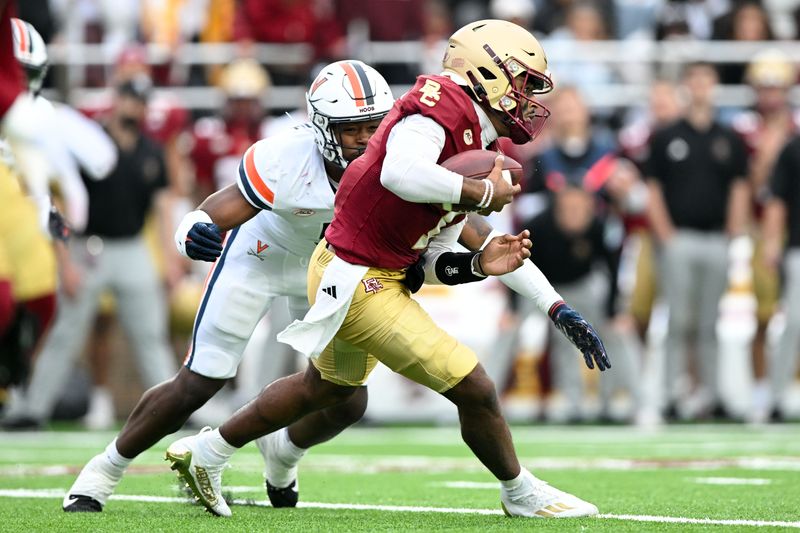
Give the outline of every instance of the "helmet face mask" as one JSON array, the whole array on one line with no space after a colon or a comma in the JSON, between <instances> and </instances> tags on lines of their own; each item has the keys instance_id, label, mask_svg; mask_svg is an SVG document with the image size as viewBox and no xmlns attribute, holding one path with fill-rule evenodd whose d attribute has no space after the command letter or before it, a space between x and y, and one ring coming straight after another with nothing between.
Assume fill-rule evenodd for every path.
<instances>
[{"instance_id":1,"label":"helmet face mask","mask_svg":"<svg viewBox=\"0 0 800 533\"><path fill-rule=\"evenodd\" d=\"M347 60L330 64L323 69L312 84L306 96L309 118L313 127L317 145L325 160L344 169L349 162L345 157L338 128L342 125L350 123L360 123L383 118L390 110L394 102L390 87L379 73L361 61ZM362 150L360 148L348 146L343 148Z\"/></svg>"},{"instance_id":2,"label":"helmet face mask","mask_svg":"<svg viewBox=\"0 0 800 533\"><path fill-rule=\"evenodd\" d=\"M498 20L481 20L467 25L451 36L443 62L444 69L456 74L466 82L475 100L485 105L489 111L498 115L508 130L508 135L515 144L523 144L530 141L538 135L550 114L549 110L536 99L536 95L550 92L554 86L547 67L547 58L539 42L526 30L510 22Z\"/></svg>"},{"instance_id":3,"label":"helmet face mask","mask_svg":"<svg viewBox=\"0 0 800 533\"><path fill-rule=\"evenodd\" d=\"M509 138L516 144L524 144L535 138L541 131L551 113L547 107L537 100L535 95L548 92L552 89L553 83L547 75L528 67L516 59L512 58L499 65L508 78L510 87L509 92L500 98L498 103L503 112L502 120L509 129Z\"/></svg>"}]
</instances>

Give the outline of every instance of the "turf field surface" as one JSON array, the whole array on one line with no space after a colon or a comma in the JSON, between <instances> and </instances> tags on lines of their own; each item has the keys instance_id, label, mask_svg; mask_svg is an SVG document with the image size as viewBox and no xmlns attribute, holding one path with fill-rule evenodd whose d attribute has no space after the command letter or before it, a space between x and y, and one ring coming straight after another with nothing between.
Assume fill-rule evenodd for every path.
<instances>
[{"instance_id":1,"label":"turf field surface","mask_svg":"<svg viewBox=\"0 0 800 533\"><path fill-rule=\"evenodd\" d=\"M600 518L553 520L508 519L500 511L497 485L460 440L457 428L353 428L333 441L312 450L301 464L300 485L301 509L266 509L260 453L251 444L238 453L224 476L225 493L235 502L232 519L214 518L186 500L162 456L171 436L136 460L101 515L63 514L59 503L85 461L102 450L114 434L79 432L0 433L0 531L410 531L497 531L535 528L546 531L743 531L800 529L800 425L754 427L726 425L712 426L687 425L644 431L626 427L515 427L513 433L522 462L538 476L599 506Z\"/></svg>"}]
</instances>

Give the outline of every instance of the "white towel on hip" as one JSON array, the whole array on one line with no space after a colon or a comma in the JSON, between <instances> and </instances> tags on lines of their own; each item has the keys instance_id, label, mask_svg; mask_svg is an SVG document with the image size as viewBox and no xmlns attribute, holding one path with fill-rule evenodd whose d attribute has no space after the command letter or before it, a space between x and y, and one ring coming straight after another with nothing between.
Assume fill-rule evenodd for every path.
<instances>
[{"instance_id":1,"label":"white towel on hip","mask_svg":"<svg viewBox=\"0 0 800 533\"><path fill-rule=\"evenodd\" d=\"M343 323L348 311L355 291L369 267L348 263L335 256L325 270L316 293L315 302L301 321L296 320L277 335L277 340L289 345L309 358L320 354L334 337Z\"/></svg>"}]
</instances>

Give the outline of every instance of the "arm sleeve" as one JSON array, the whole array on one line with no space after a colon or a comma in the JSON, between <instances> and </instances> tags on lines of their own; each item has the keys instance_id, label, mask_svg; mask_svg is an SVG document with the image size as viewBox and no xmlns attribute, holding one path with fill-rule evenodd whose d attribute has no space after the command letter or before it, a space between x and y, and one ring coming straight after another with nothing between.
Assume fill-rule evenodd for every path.
<instances>
[{"instance_id":1,"label":"arm sleeve","mask_svg":"<svg viewBox=\"0 0 800 533\"><path fill-rule=\"evenodd\" d=\"M531 260L525 260L523 266L512 272L498 277L499 280L513 291L526 298L533 300L539 309L546 315L555 302L564 300L555 290L545 276ZM494 229L484 242L481 248L485 247L492 238L503 234Z\"/></svg>"},{"instance_id":2,"label":"arm sleeve","mask_svg":"<svg viewBox=\"0 0 800 533\"><path fill-rule=\"evenodd\" d=\"M424 254L425 262L425 283L442 285L443 283L438 277L435 270L436 262L443 253L452 252L456 247L460 235L463 228L466 223L466 219L458 223L445 228L430 241L429 245Z\"/></svg>"},{"instance_id":3,"label":"arm sleeve","mask_svg":"<svg viewBox=\"0 0 800 533\"><path fill-rule=\"evenodd\" d=\"M380 179L383 186L404 200L419 203L460 203L463 177L436 164L445 145L445 130L432 119L418 115L411 115L398 122L391 130L387 143L386 154L382 168Z\"/></svg>"},{"instance_id":4,"label":"arm sleeve","mask_svg":"<svg viewBox=\"0 0 800 533\"><path fill-rule=\"evenodd\" d=\"M274 191L277 187L277 179L273 172L267 172L266 156L267 148L263 141L259 141L248 149L240 162L238 169L237 185L241 193L250 204L261 210L270 210L274 207L275 195Z\"/></svg>"},{"instance_id":5,"label":"arm sleeve","mask_svg":"<svg viewBox=\"0 0 800 533\"><path fill-rule=\"evenodd\" d=\"M59 140L63 143L68 151L91 179L96 180L104 179L113 169L117 163L118 153L116 146L106 132L94 121L86 117L77 111L65 105L56 105L55 117Z\"/></svg>"}]
</instances>

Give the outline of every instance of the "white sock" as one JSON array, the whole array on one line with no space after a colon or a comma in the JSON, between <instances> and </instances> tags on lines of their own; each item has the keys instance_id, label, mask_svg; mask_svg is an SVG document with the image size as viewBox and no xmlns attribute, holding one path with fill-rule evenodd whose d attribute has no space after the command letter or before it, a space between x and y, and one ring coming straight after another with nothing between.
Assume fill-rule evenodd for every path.
<instances>
[{"instance_id":1,"label":"white sock","mask_svg":"<svg viewBox=\"0 0 800 533\"><path fill-rule=\"evenodd\" d=\"M217 428L212 431L201 434L199 440L204 452L210 454L212 457L220 462L226 462L238 449L227 442L222 436Z\"/></svg>"},{"instance_id":2,"label":"white sock","mask_svg":"<svg viewBox=\"0 0 800 533\"><path fill-rule=\"evenodd\" d=\"M500 480L501 486L508 492L512 492L522 486L526 472L524 468L522 468L518 476L510 480Z\"/></svg>"},{"instance_id":3,"label":"white sock","mask_svg":"<svg viewBox=\"0 0 800 533\"><path fill-rule=\"evenodd\" d=\"M112 465L121 470L125 470L129 465L133 459L122 456L119 452L116 446L117 439L116 438L106 447L105 452L107 458Z\"/></svg>"},{"instance_id":4,"label":"white sock","mask_svg":"<svg viewBox=\"0 0 800 533\"><path fill-rule=\"evenodd\" d=\"M279 446L278 451L281 456L281 460L292 465L296 464L300 461L307 451L307 449L298 447L292 442L288 432L288 428L282 428L277 434Z\"/></svg>"},{"instance_id":5,"label":"white sock","mask_svg":"<svg viewBox=\"0 0 800 533\"><path fill-rule=\"evenodd\" d=\"M510 479L506 481L500 480L500 484L506 492L513 492L533 485L533 481L538 479L525 468L522 468L519 472L519 475L513 479Z\"/></svg>"}]
</instances>

